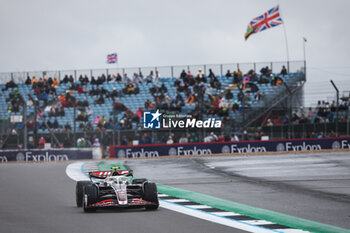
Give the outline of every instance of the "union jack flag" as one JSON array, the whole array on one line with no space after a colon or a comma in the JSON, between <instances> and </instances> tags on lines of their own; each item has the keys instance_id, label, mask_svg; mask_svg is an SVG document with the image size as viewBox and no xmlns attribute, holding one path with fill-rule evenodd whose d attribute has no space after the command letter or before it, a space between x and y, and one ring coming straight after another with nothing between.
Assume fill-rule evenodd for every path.
<instances>
[{"instance_id":1,"label":"union jack flag","mask_svg":"<svg viewBox=\"0 0 350 233\"><path fill-rule=\"evenodd\" d=\"M117 53L111 53L113 54L108 54L107 57L107 63L110 64L117 63Z\"/></svg>"},{"instance_id":2,"label":"union jack flag","mask_svg":"<svg viewBox=\"0 0 350 233\"><path fill-rule=\"evenodd\" d=\"M277 6L269 10L262 15L253 19L248 25L247 31L245 34L245 39L247 40L249 36L253 34L253 33L257 33L265 30L269 28L277 26L283 23L282 19L279 12L279 7L277 4Z\"/></svg>"}]
</instances>

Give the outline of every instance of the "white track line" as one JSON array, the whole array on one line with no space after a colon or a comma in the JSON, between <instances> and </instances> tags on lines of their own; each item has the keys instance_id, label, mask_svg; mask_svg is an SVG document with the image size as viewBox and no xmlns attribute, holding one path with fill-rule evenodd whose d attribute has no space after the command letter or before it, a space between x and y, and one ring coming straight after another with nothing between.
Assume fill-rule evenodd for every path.
<instances>
[{"instance_id":1,"label":"white track line","mask_svg":"<svg viewBox=\"0 0 350 233\"><path fill-rule=\"evenodd\" d=\"M224 211L226 212L211 212L211 214L222 216L240 216L241 214L236 213L232 212L228 212Z\"/></svg>"},{"instance_id":2,"label":"white track line","mask_svg":"<svg viewBox=\"0 0 350 233\"><path fill-rule=\"evenodd\" d=\"M250 232L268 233L275 232L281 232L281 231L266 229L261 227L238 221L215 215L210 213L204 212L198 209L194 209L190 207L179 205L175 203L168 202L164 200L160 200L160 206L167 209L195 217L209 221L234 228L239 229Z\"/></svg>"}]
</instances>

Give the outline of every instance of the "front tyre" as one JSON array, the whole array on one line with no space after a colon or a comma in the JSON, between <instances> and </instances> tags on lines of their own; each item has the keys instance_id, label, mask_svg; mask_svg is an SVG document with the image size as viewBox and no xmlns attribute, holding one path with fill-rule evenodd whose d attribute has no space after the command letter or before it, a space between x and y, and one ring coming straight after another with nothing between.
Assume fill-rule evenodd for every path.
<instances>
[{"instance_id":1,"label":"front tyre","mask_svg":"<svg viewBox=\"0 0 350 233\"><path fill-rule=\"evenodd\" d=\"M76 203L77 207L82 207L83 205L83 192L84 186L89 185L93 184L92 183L91 181L78 181L76 185Z\"/></svg>"},{"instance_id":2,"label":"front tyre","mask_svg":"<svg viewBox=\"0 0 350 233\"><path fill-rule=\"evenodd\" d=\"M94 212L96 211L96 207L92 206L91 205L97 202L98 198L98 188L94 185L86 185L85 187L84 185L83 208L84 212Z\"/></svg>"},{"instance_id":3,"label":"front tyre","mask_svg":"<svg viewBox=\"0 0 350 233\"><path fill-rule=\"evenodd\" d=\"M157 188L156 184L154 183L145 183L144 186L144 192L143 199L146 201L151 202L154 204L147 205L145 206L146 210L154 210L158 209L159 205L158 195Z\"/></svg>"}]
</instances>

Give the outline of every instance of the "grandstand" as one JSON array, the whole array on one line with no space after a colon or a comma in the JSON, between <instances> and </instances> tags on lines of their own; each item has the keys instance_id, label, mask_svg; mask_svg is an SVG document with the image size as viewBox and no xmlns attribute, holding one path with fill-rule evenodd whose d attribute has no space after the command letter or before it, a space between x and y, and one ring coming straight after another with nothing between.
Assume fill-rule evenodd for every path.
<instances>
[{"instance_id":1,"label":"grandstand","mask_svg":"<svg viewBox=\"0 0 350 233\"><path fill-rule=\"evenodd\" d=\"M142 117L132 121L131 125L127 127L123 124L125 120L125 111L116 111L114 107L116 101L123 104L134 114L140 107L145 111L145 103L147 99L156 104L155 108L161 108L155 102L156 97L149 92L154 85L160 87L163 83L167 90L164 94L173 99L178 92L186 102L187 97L185 92L177 90L174 83L180 76L181 70L192 71L195 78L197 70L202 69L207 83L202 83L206 89L211 86L209 70L213 71L216 79L221 85L212 87L212 95L204 94L201 100L198 95L192 104L184 103L178 113L187 114L192 114L201 109L199 117L203 119L213 118L223 120L224 126L219 134L229 134L242 131L251 125L278 105L292 104L302 106L302 88L306 80L304 69L305 65L303 61L296 62L211 65L195 66L149 68L102 70L96 71L28 72L0 74L5 83L1 84L0 109L0 115L3 125L8 123L11 116L23 115L23 119L33 122L37 119L37 133L34 127L24 127L22 123L9 124L14 127L2 128L2 139L7 140L11 138L11 133L15 129L17 135L22 135L26 129L29 137L50 136L49 128L43 126L45 121L52 123L55 119L63 129L66 124L70 126L75 139L84 134L90 133L104 136L101 132L106 132L113 137L113 144L121 143L121 132L132 137L142 132ZM56 106L61 95L67 95L67 93L75 97L75 102L86 100L93 113L88 116L88 122L92 123L98 115L109 120L109 126L100 127L96 124L92 124L92 131L83 128L88 124L76 121L81 109L75 108L75 104L64 107L64 116L50 116L47 106ZM45 100L36 92L31 83L25 83L26 78L32 80L34 76L38 80L42 78L47 79L57 77L61 83L55 87L56 94L48 94ZM142 82L133 83L138 89L137 94L126 94L121 91L126 88L127 81L115 81L119 71L123 76L128 73L145 74ZM88 94L98 86L110 94L116 89L119 94L115 99L104 96L104 104L95 104L99 97ZM24 116L24 107L23 103L15 112L11 107L11 94L16 88L23 98L24 102L27 103ZM225 114L219 114L215 111L209 111L214 104L213 97L217 99L226 101L229 107ZM229 70L233 71L241 69L244 73L239 83L233 83L233 77L227 77L223 71ZM145 81L148 73L152 71L161 71L161 76L156 82L155 78L150 82ZM58 138L64 138L65 130L54 126L52 130ZM91 84L92 79L103 77L112 80L103 82L99 85ZM248 81L242 79L251 75L253 71L257 73L256 79ZM261 69L266 67L272 72L268 75L262 74ZM38 101L38 105L28 104L31 96ZM289 68L286 74L281 75L281 70L284 65ZM233 98L225 100L225 95L229 91L233 94ZM260 101L254 97L257 91L263 96ZM187 92L197 94L192 84ZM248 82L256 87L254 91L250 91ZM78 93L77 87L82 86L85 92ZM237 111L233 111L232 107L235 103L239 105ZM83 76L88 78L87 84L81 82ZM72 81L63 82L68 76ZM116 123L114 124L108 119L116 119ZM281 80L277 83L273 83L276 78ZM262 78L266 78L267 82L261 82ZM242 93L244 98L238 98ZM202 132L203 137L208 132ZM299 95L295 99L295 92ZM162 111L169 111L169 108Z\"/></svg>"}]
</instances>

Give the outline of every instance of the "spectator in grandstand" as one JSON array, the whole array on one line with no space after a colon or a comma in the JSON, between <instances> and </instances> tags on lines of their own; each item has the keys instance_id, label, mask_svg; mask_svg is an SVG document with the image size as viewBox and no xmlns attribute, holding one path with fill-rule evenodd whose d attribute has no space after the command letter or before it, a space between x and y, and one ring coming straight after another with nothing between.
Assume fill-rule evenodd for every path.
<instances>
[{"instance_id":1,"label":"spectator in grandstand","mask_svg":"<svg viewBox=\"0 0 350 233\"><path fill-rule=\"evenodd\" d=\"M299 124L304 124L309 123L309 121L307 117L303 114L302 113L299 119Z\"/></svg>"},{"instance_id":2,"label":"spectator in grandstand","mask_svg":"<svg viewBox=\"0 0 350 233\"><path fill-rule=\"evenodd\" d=\"M16 88L19 86L12 80L11 80L5 84L5 87L6 88L2 89L2 91L6 91L11 88Z\"/></svg>"},{"instance_id":3,"label":"spectator in grandstand","mask_svg":"<svg viewBox=\"0 0 350 233\"><path fill-rule=\"evenodd\" d=\"M284 76L288 74L288 73L286 68L283 64L282 69L280 73L283 77Z\"/></svg>"},{"instance_id":4,"label":"spectator in grandstand","mask_svg":"<svg viewBox=\"0 0 350 233\"><path fill-rule=\"evenodd\" d=\"M98 116L94 119L93 124L95 124L95 125L99 124L101 119L100 115L96 115Z\"/></svg>"},{"instance_id":5,"label":"spectator in grandstand","mask_svg":"<svg viewBox=\"0 0 350 233\"><path fill-rule=\"evenodd\" d=\"M45 145L46 142L44 137L41 137L38 142L39 148L42 149L46 146Z\"/></svg>"},{"instance_id":6,"label":"spectator in grandstand","mask_svg":"<svg viewBox=\"0 0 350 233\"><path fill-rule=\"evenodd\" d=\"M245 141L249 140L249 136L247 130L244 130L242 136L243 141Z\"/></svg>"},{"instance_id":7,"label":"spectator in grandstand","mask_svg":"<svg viewBox=\"0 0 350 233\"><path fill-rule=\"evenodd\" d=\"M223 97L220 101L218 108L218 114L220 117L227 116L228 116L228 111L230 107L230 103L228 102L227 102Z\"/></svg>"},{"instance_id":8,"label":"spectator in grandstand","mask_svg":"<svg viewBox=\"0 0 350 233\"><path fill-rule=\"evenodd\" d=\"M263 76L267 76L269 71L269 70L268 66L264 67L260 70L260 72Z\"/></svg>"},{"instance_id":9,"label":"spectator in grandstand","mask_svg":"<svg viewBox=\"0 0 350 233\"><path fill-rule=\"evenodd\" d=\"M247 92L245 96L243 97L243 101L242 102L246 105L250 106L251 98L249 93Z\"/></svg>"},{"instance_id":10,"label":"spectator in grandstand","mask_svg":"<svg viewBox=\"0 0 350 233\"><path fill-rule=\"evenodd\" d=\"M203 69L198 69L197 76L196 74L196 79L195 79L197 83L201 83L202 82L206 83L207 81L205 77L205 75L203 71L201 70Z\"/></svg>"},{"instance_id":11,"label":"spectator in grandstand","mask_svg":"<svg viewBox=\"0 0 350 233\"><path fill-rule=\"evenodd\" d=\"M259 91L257 91L254 96L255 101L259 102L261 100L262 96Z\"/></svg>"},{"instance_id":12,"label":"spectator in grandstand","mask_svg":"<svg viewBox=\"0 0 350 233\"><path fill-rule=\"evenodd\" d=\"M208 136L204 138L204 142L214 142L218 141L218 137L213 133L215 132L211 132Z\"/></svg>"},{"instance_id":13,"label":"spectator in grandstand","mask_svg":"<svg viewBox=\"0 0 350 233\"><path fill-rule=\"evenodd\" d=\"M113 90L109 95L109 97L113 99L114 98L118 97L119 96L118 92L116 88L113 88Z\"/></svg>"},{"instance_id":14,"label":"spectator in grandstand","mask_svg":"<svg viewBox=\"0 0 350 233\"><path fill-rule=\"evenodd\" d=\"M314 113L311 107L310 106L307 116L309 119L314 115Z\"/></svg>"},{"instance_id":15,"label":"spectator in grandstand","mask_svg":"<svg viewBox=\"0 0 350 233\"><path fill-rule=\"evenodd\" d=\"M316 137L319 139L321 139L325 137L324 132L321 131L319 135Z\"/></svg>"},{"instance_id":16,"label":"spectator in grandstand","mask_svg":"<svg viewBox=\"0 0 350 233\"><path fill-rule=\"evenodd\" d=\"M52 126L54 129L57 129L59 126L57 119L55 119Z\"/></svg>"},{"instance_id":17,"label":"spectator in grandstand","mask_svg":"<svg viewBox=\"0 0 350 233\"><path fill-rule=\"evenodd\" d=\"M244 76L243 75L242 71L238 68L236 74L237 72L237 74L240 79Z\"/></svg>"},{"instance_id":18,"label":"spectator in grandstand","mask_svg":"<svg viewBox=\"0 0 350 233\"><path fill-rule=\"evenodd\" d=\"M238 136L236 135L238 134L233 134L232 133L231 138L230 140L236 142L240 141L239 140Z\"/></svg>"},{"instance_id":19,"label":"spectator in grandstand","mask_svg":"<svg viewBox=\"0 0 350 233\"><path fill-rule=\"evenodd\" d=\"M94 101L94 104L99 104L100 105L105 103L104 98L102 94L103 93L101 93L98 99Z\"/></svg>"},{"instance_id":20,"label":"spectator in grandstand","mask_svg":"<svg viewBox=\"0 0 350 233\"><path fill-rule=\"evenodd\" d=\"M161 78L159 73L156 69L154 78L153 82L157 85L159 85L160 81L161 83Z\"/></svg>"},{"instance_id":21,"label":"spectator in grandstand","mask_svg":"<svg viewBox=\"0 0 350 233\"><path fill-rule=\"evenodd\" d=\"M106 117L103 115L100 120L99 124L102 126L104 126L107 121Z\"/></svg>"},{"instance_id":22,"label":"spectator in grandstand","mask_svg":"<svg viewBox=\"0 0 350 233\"><path fill-rule=\"evenodd\" d=\"M122 77L118 71L116 76L115 81L120 82L122 81Z\"/></svg>"},{"instance_id":23,"label":"spectator in grandstand","mask_svg":"<svg viewBox=\"0 0 350 233\"><path fill-rule=\"evenodd\" d=\"M231 74L230 70L227 70L227 72L225 76L227 77L225 78L229 78L232 77L232 72Z\"/></svg>"},{"instance_id":24,"label":"spectator in grandstand","mask_svg":"<svg viewBox=\"0 0 350 233\"><path fill-rule=\"evenodd\" d=\"M174 142L173 137L172 138L171 134L166 142L166 144L173 144Z\"/></svg>"},{"instance_id":25,"label":"spectator in grandstand","mask_svg":"<svg viewBox=\"0 0 350 233\"><path fill-rule=\"evenodd\" d=\"M229 90L228 90L225 95L225 99L229 100L233 98L233 95L231 91Z\"/></svg>"},{"instance_id":26,"label":"spectator in grandstand","mask_svg":"<svg viewBox=\"0 0 350 233\"><path fill-rule=\"evenodd\" d=\"M90 84L92 85L96 85L97 83L97 82L94 76L92 76L91 79Z\"/></svg>"},{"instance_id":27,"label":"spectator in grandstand","mask_svg":"<svg viewBox=\"0 0 350 233\"><path fill-rule=\"evenodd\" d=\"M259 132L257 131L256 131L254 136L254 140L261 140L261 137Z\"/></svg>"},{"instance_id":28,"label":"spectator in grandstand","mask_svg":"<svg viewBox=\"0 0 350 233\"><path fill-rule=\"evenodd\" d=\"M153 81L153 77L154 75L152 70L151 70L149 75L145 78L146 83L152 83Z\"/></svg>"},{"instance_id":29,"label":"spectator in grandstand","mask_svg":"<svg viewBox=\"0 0 350 233\"><path fill-rule=\"evenodd\" d=\"M77 147L80 148L85 148L86 146L86 142L84 137L80 137L82 138L78 138L77 141Z\"/></svg>"},{"instance_id":30,"label":"spectator in grandstand","mask_svg":"<svg viewBox=\"0 0 350 233\"><path fill-rule=\"evenodd\" d=\"M332 130L331 130L328 136L328 137L333 138L333 137L337 137L336 133Z\"/></svg>"},{"instance_id":31,"label":"spectator in grandstand","mask_svg":"<svg viewBox=\"0 0 350 233\"><path fill-rule=\"evenodd\" d=\"M160 88L160 91L163 93L167 93L168 91L168 90L164 83L163 82Z\"/></svg>"},{"instance_id":32,"label":"spectator in grandstand","mask_svg":"<svg viewBox=\"0 0 350 233\"><path fill-rule=\"evenodd\" d=\"M70 125L68 121L64 127L66 131L70 131L71 130L71 126Z\"/></svg>"},{"instance_id":33,"label":"spectator in grandstand","mask_svg":"<svg viewBox=\"0 0 350 233\"><path fill-rule=\"evenodd\" d=\"M194 132L190 133L188 133L187 138L188 138L188 142L191 143L199 142L199 139L196 133Z\"/></svg>"},{"instance_id":34,"label":"spectator in grandstand","mask_svg":"<svg viewBox=\"0 0 350 233\"><path fill-rule=\"evenodd\" d=\"M235 112L239 110L239 107L238 100L234 100L234 102L232 106L232 110Z\"/></svg>"},{"instance_id":35,"label":"spectator in grandstand","mask_svg":"<svg viewBox=\"0 0 350 233\"><path fill-rule=\"evenodd\" d=\"M28 75L27 78L25 82L26 85L31 85L32 83L32 81Z\"/></svg>"},{"instance_id":36,"label":"spectator in grandstand","mask_svg":"<svg viewBox=\"0 0 350 233\"><path fill-rule=\"evenodd\" d=\"M95 138L94 140L93 147L100 147L101 146L98 138Z\"/></svg>"},{"instance_id":37,"label":"spectator in grandstand","mask_svg":"<svg viewBox=\"0 0 350 233\"><path fill-rule=\"evenodd\" d=\"M130 82L131 82L131 80L128 76L127 73L124 73L122 81L122 83L127 84Z\"/></svg>"},{"instance_id":38,"label":"spectator in grandstand","mask_svg":"<svg viewBox=\"0 0 350 233\"><path fill-rule=\"evenodd\" d=\"M186 104L190 104L194 103L195 99L195 98L192 93L190 93L187 95Z\"/></svg>"},{"instance_id":39,"label":"spectator in grandstand","mask_svg":"<svg viewBox=\"0 0 350 233\"><path fill-rule=\"evenodd\" d=\"M273 126L273 122L272 122L271 118L269 118L266 123L266 126Z\"/></svg>"},{"instance_id":40,"label":"spectator in grandstand","mask_svg":"<svg viewBox=\"0 0 350 233\"><path fill-rule=\"evenodd\" d=\"M180 143L188 143L188 137L187 139L186 134L184 134L180 137L179 142Z\"/></svg>"}]
</instances>

